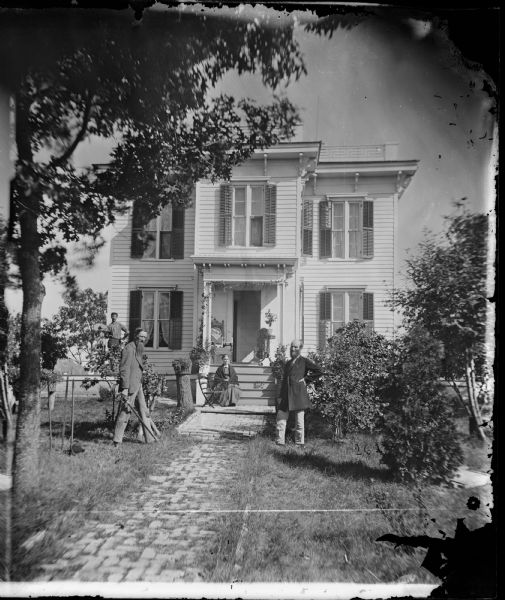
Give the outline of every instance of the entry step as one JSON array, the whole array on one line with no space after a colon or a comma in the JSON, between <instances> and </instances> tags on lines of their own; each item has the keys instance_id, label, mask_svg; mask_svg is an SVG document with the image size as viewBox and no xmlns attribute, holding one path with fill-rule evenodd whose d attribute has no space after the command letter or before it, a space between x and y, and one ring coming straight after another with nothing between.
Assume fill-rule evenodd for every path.
<instances>
[{"instance_id":1,"label":"entry step","mask_svg":"<svg viewBox=\"0 0 505 600\"><path fill-rule=\"evenodd\" d=\"M275 406L261 405L241 405L233 407L224 407L217 405L213 407L207 406L195 407L197 411L205 413L224 414L253 414L257 415L260 414L266 415L275 413Z\"/></svg>"}]
</instances>

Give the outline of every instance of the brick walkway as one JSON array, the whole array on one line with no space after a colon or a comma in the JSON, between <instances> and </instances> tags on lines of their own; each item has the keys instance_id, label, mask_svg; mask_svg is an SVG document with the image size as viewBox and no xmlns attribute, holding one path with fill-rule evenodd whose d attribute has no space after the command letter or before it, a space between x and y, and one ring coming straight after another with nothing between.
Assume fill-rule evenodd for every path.
<instances>
[{"instance_id":1,"label":"brick walkway","mask_svg":"<svg viewBox=\"0 0 505 600\"><path fill-rule=\"evenodd\" d=\"M198 427L198 413L195 418L183 427L181 433L199 438L189 452L167 464L158 466L156 475L151 476L149 485L106 516L106 522L90 522L84 530L75 534L65 542L68 548L60 559L53 564L43 565L44 575L37 579L42 581L59 580L100 581L196 582L205 580L205 573L199 572L197 556L203 549L207 538L216 535L218 511L233 509L232 500L222 491L235 476L235 464L246 452L245 439L257 433L264 427L266 417L260 414L250 415L248 422L244 415L214 415L204 418L205 428Z\"/></svg>"}]
</instances>

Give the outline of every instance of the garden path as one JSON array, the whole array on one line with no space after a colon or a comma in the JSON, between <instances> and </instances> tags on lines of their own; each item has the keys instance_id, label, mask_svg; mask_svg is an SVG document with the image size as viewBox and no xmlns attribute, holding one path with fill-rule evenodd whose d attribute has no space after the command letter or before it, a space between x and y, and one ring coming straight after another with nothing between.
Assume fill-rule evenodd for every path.
<instances>
[{"instance_id":1,"label":"garden path","mask_svg":"<svg viewBox=\"0 0 505 600\"><path fill-rule=\"evenodd\" d=\"M122 582L127 581L170 582L192 582L206 580L205 574L198 567L199 557L208 545L208 540L217 534L219 514L234 508L232 499L223 490L234 477L237 460L246 453L246 439L256 434L264 428L267 416L263 414L231 414L213 415L203 429L197 413L182 427L180 433L197 437L195 444L182 456L175 457L169 464L159 464L147 487L127 498L121 505L103 515L101 522L88 522L85 527L65 541L66 549L62 557L51 564L43 565L44 574L37 580L48 581L61 581L65 580Z\"/></svg>"}]
</instances>

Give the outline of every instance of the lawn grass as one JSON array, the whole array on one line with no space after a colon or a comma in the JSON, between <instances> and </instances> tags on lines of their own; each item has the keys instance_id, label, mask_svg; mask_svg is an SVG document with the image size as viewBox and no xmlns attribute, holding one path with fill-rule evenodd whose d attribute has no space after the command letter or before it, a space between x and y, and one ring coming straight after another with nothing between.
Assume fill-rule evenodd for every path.
<instances>
[{"instance_id":1,"label":"lawn grass","mask_svg":"<svg viewBox=\"0 0 505 600\"><path fill-rule=\"evenodd\" d=\"M465 506L469 496L482 494L482 489L458 489L446 486L421 486L400 484L392 479L387 469L381 465L375 438L364 435L350 435L345 443L336 443L324 438L310 438L303 452L289 445L284 448L275 446L269 437L260 437L250 442L246 459L241 463L235 485L229 492L239 507L252 510L245 519L236 514L222 516L221 533L206 560L206 569L213 581L330 581L371 583L382 582L439 583L437 579L421 566L426 550L403 547L395 549L391 544L375 541L381 534L392 533L406 536L424 534L437 537L453 535L457 517L464 517L466 525L471 529L481 526L489 520L489 508L483 505L477 512ZM465 443L465 453L473 468L486 471L489 460L486 450L471 443ZM330 512L336 509L346 509L342 512ZM257 508L267 512L254 512Z\"/></svg>"},{"instance_id":2,"label":"lawn grass","mask_svg":"<svg viewBox=\"0 0 505 600\"><path fill-rule=\"evenodd\" d=\"M16 520L13 527L12 581L31 581L41 574L40 564L54 562L65 550L62 539L69 536L90 520L100 521L107 518L107 513L120 504L122 499L141 489L160 462L166 462L183 451L192 443L190 439L178 436L172 424L178 421L176 409L161 405L154 412L154 421L164 430L161 440L156 444L140 444L135 439L133 426L128 431L121 449L121 460L119 464L115 462L118 451L112 446L112 429L105 424L105 410L111 407L95 398L87 398L76 401L74 438L84 448L85 452L75 455L69 455L69 409L67 405L67 437L61 450L61 431L65 407L62 401L57 401L53 416L53 450L49 451L47 403L42 411L41 422L42 432L40 446L40 482L28 492L23 500L22 518ZM38 532L44 532L43 539L28 550L23 544Z\"/></svg>"}]
</instances>

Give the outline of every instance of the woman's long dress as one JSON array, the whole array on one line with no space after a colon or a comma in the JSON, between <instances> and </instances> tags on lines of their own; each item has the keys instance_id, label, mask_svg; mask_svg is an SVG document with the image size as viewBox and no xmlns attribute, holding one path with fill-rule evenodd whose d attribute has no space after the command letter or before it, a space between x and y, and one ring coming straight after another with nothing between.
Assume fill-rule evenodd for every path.
<instances>
[{"instance_id":1,"label":"woman's long dress","mask_svg":"<svg viewBox=\"0 0 505 600\"><path fill-rule=\"evenodd\" d=\"M231 404L237 405L240 400L240 390L237 373L233 367L227 367L221 366L217 369L214 380L216 389L218 386L224 389L219 402L220 406L228 406Z\"/></svg>"}]
</instances>

